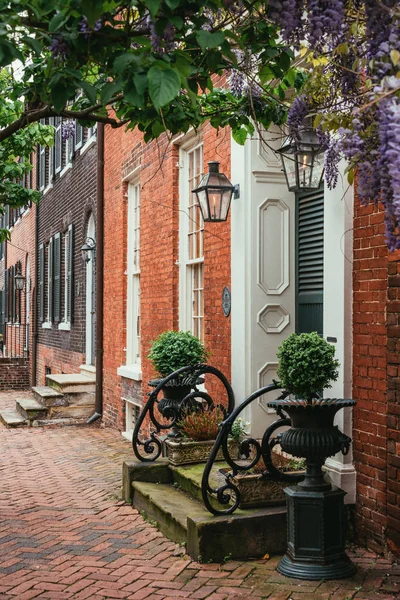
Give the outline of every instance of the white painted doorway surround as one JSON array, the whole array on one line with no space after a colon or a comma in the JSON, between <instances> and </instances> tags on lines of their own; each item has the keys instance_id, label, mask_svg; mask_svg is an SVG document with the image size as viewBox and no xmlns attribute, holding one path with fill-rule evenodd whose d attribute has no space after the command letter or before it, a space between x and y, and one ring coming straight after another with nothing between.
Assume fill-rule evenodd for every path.
<instances>
[{"instance_id":1,"label":"white painted doorway surround","mask_svg":"<svg viewBox=\"0 0 400 600\"><path fill-rule=\"evenodd\" d=\"M86 264L86 342L85 346L86 360L87 365L95 365L95 263L96 249L91 254L90 260ZM86 238L90 238L96 243L96 236L95 223L93 214L91 214L88 221L87 227Z\"/></svg>"},{"instance_id":2,"label":"white painted doorway surround","mask_svg":"<svg viewBox=\"0 0 400 600\"><path fill-rule=\"evenodd\" d=\"M231 369L233 387L237 404L252 392L276 378L277 357L276 352L279 345L295 328L295 195L288 191L280 163L273 151L259 140L248 140L243 148L232 140L231 166L232 182L240 184L240 199L232 200L231 217L232 250L231 255L232 281L232 362ZM351 281L352 213L352 195L344 194L345 182L334 190L325 192L324 241L324 336L337 338L336 354L341 364L339 379L328 393L335 397L351 397L351 312L352 290ZM338 456L327 462L333 481L348 492L346 500L354 503L355 475L351 457ZM260 398L244 416L251 424L252 436L260 437L269 423L277 417L265 405L265 398ZM351 435L351 411L347 409L338 415L338 425L346 434Z\"/></svg>"}]
</instances>

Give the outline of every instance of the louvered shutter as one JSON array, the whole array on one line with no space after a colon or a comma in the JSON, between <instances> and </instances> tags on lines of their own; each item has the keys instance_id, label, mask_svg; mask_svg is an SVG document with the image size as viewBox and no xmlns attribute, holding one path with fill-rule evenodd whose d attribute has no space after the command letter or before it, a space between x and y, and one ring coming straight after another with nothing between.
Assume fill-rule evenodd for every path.
<instances>
[{"instance_id":1,"label":"louvered shutter","mask_svg":"<svg viewBox=\"0 0 400 600\"><path fill-rule=\"evenodd\" d=\"M75 134L75 150L79 149L82 146L83 142L84 132L84 128L77 122L76 121Z\"/></svg>"},{"instance_id":2,"label":"louvered shutter","mask_svg":"<svg viewBox=\"0 0 400 600\"><path fill-rule=\"evenodd\" d=\"M54 297L53 301L54 313L54 322L60 322L61 320L61 256L61 234L57 233L54 237L54 278L53 291Z\"/></svg>"},{"instance_id":3,"label":"louvered shutter","mask_svg":"<svg viewBox=\"0 0 400 600\"><path fill-rule=\"evenodd\" d=\"M54 239L52 236L49 241L48 250L48 321L53 323L54 304L53 306L54 298Z\"/></svg>"},{"instance_id":4,"label":"louvered shutter","mask_svg":"<svg viewBox=\"0 0 400 600\"><path fill-rule=\"evenodd\" d=\"M5 313L5 290L3 289L4 290L0 290L0 333L3 337L3 342L4 340L4 333Z\"/></svg>"},{"instance_id":5,"label":"louvered shutter","mask_svg":"<svg viewBox=\"0 0 400 600\"><path fill-rule=\"evenodd\" d=\"M323 333L323 291L324 275L323 271L324 249L324 198L323 189L316 191L299 193L296 198L296 307L296 333L310 332L317 331L321 336Z\"/></svg>"},{"instance_id":6,"label":"louvered shutter","mask_svg":"<svg viewBox=\"0 0 400 600\"><path fill-rule=\"evenodd\" d=\"M55 124L55 132L54 155L54 169L55 173L60 173L62 166L62 117L56 117Z\"/></svg>"},{"instance_id":7,"label":"louvered shutter","mask_svg":"<svg viewBox=\"0 0 400 600\"><path fill-rule=\"evenodd\" d=\"M73 309L74 305L74 229L72 223L68 228L68 246L67 269L67 320L69 323L73 323L74 313Z\"/></svg>"},{"instance_id":8,"label":"louvered shutter","mask_svg":"<svg viewBox=\"0 0 400 600\"><path fill-rule=\"evenodd\" d=\"M45 287L44 284L45 278L44 280L45 274L45 251L44 244L40 244L39 247L39 319L42 323L44 321L45 305L45 295L44 291Z\"/></svg>"},{"instance_id":9,"label":"louvered shutter","mask_svg":"<svg viewBox=\"0 0 400 600\"><path fill-rule=\"evenodd\" d=\"M15 322L16 318L16 299L15 278L15 266L13 265L10 272L11 276L10 286L11 294L11 319L13 323Z\"/></svg>"},{"instance_id":10,"label":"louvered shutter","mask_svg":"<svg viewBox=\"0 0 400 600\"><path fill-rule=\"evenodd\" d=\"M3 303L4 301L4 321L6 324L9 320L9 298L8 271L5 271L4 290L4 298Z\"/></svg>"}]
</instances>

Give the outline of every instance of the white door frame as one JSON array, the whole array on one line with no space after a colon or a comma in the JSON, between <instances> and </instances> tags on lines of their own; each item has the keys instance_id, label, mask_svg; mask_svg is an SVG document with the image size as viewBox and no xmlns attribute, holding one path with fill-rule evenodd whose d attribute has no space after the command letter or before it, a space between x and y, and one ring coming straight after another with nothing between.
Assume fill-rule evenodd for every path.
<instances>
[{"instance_id":1,"label":"white door frame","mask_svg":"<svg viewBox=\"0 0 400 600\"><path fill-rule=\"evenodd\" d=\"M88 366L93 364L92 351L92 341L94 332L93 329L93 317L92 313L94 308L93 303L94 268L94 263L96 250L94 250L90 259L86 264L86 325L85 329L86 333L86 342L85 346L86 356L85 362ZM91 214L88 221L87 228L86 237L91 238L96 242L96 236L95 223L93 214Z\"/></svg>"}]
</instances>

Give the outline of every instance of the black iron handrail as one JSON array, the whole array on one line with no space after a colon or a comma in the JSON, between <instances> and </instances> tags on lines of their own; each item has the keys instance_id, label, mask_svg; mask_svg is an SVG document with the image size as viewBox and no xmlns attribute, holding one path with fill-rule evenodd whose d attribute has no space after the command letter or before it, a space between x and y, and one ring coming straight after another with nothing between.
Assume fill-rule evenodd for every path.
<instances>
[{"instance_id":1,"label":"black iron handrail","mask_svg":"<svg viewBox=\"0 0 400 600\"><path fill-rule=\"evenodd\" d=\"M233 390L228 380L223 373L216 368L206 364L199 364L181 368L159 381L153 391L149 393L149 397L135 425L132 440L133 451L137 459L143 462L151 462L157 460L162 453L163 440L159 437L161 433L174 427L178 422L185 407L192 408L194 404L200 407L206 402L208 409L221 408L226 418L233 412L235 402ZM161 411L158 407L160 401L158 397L160 391L168 385L180 380L186 374L185 383L191 380L192 391L184 397L179 406L169 406ZM206 374L213 375L219 379L225 388L227 399L226 404L215 405L210 395L206 392L202 391L197 388L199 377ZM148 425L152 430L147 438L141 439L142 426L147 417L150 421ZM156 414L156 408L163 419L163 423L159 420ZM140 452L143 448L144 455Z\"/></svg>"},{"instance_id":2,"label":"black iron handrail","mask_svg":"<svg viewBox=\"0 0 400 600\"><path fill-rule=\"evenodd\" d=\"M237 463L237 459L233 459L229 452L228 441L234 423L242 411L255 400L266 393L282 389L279 383L274 381L273 383L260 389L249 396L224 420L205 467L203 474L201 487L203 500L206 508L214 515L224 515L233 513L240 506L240 491L231 479L240 472L246 472L253 468L262 457L266 470L259 477L263 478L269 476L273 479L295 483L304 478L303 474L289 474L277 468L272 462L272 449L279 444L279 437L272 437L277 429L290 425L290 420L281 409L277 409L278 419L267 428L260 443L258 440L250 437L243 440L239 447L239 455L249 459L252 449L254 453L252 460L248 464ZM210 474L218 453L222 447L224 459L232 470L225 474L225 483L218 488L210 487ZM214 498L222 506L227 506L227 508L216 508L210 500ZM283 390L279 398L283 399L289 394Z\"/></svg>"}]
</instances>

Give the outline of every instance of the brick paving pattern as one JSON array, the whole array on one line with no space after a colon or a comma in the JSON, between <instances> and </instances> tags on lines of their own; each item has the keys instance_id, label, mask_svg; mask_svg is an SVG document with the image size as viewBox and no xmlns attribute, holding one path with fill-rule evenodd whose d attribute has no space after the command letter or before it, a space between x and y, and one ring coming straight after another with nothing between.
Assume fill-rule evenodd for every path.
<instances>
[{"instance_id":1,"label":"brick paving pattern","mask_svg":"<svg viewBox=\"0 0 400 600\"><path fill-rule=\"evenodd\" d=\"M0 427L0 599L52 599L101 600L105 598L136 600L177 600L181 598L216 600L234 599L273 600L400 600L400 566L363 550L354 549L351 554L359 566L356 576L348 580L332 582L306 582L285 578L274 570L280 557L272 557L268 560L204 565L192 561L182 553L184 549L169 541L136 511L121 501L121 464L125 458L132 458L130 446L115 430L92 427L57 427L8 430ZM0 393L0 408L13 405L13 400L22 394Z\"/></svg>"}]
</instances>

